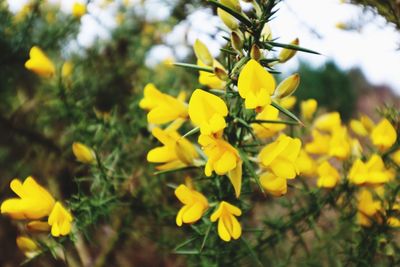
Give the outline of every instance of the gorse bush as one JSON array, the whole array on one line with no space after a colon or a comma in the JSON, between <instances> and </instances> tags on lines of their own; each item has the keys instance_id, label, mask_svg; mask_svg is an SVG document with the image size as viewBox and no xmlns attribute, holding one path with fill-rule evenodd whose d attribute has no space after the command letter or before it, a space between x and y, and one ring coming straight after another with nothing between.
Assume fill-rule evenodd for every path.
<instances>
[{"instance_id":1,"label":"gorse bush","mask_svg":"<svg viewBox=\"0 0 400 267\"><path fill-rule=\"evenodd\" d=\"M186 265L199 266L393 266L400 264L398 230L400 226L399 171L400 165L399 126L399 111L388 106L379 110L380 121L374 121L365 115L346 121L351 114L339 109L325 97L323 105L333 110L329 114L318 110L318 100L311 98L298 101L299 112L292 111L297 100L294 94L303 79L298 72L287 76L278 84L275 77L278 64L282 68L297 53L319 53L301 46L298 37L289 43L281 43L272 35L269 23L277 13L277 1L247 1L252 7L244 12L238 0L208 0L225 27L224 37L227 41L218 58L214 58L205 43L197 38L192 49L198 62L162 64L152 71L144 66L145 52L155 40L156 27L139 16L131 14L134 22L123 24L113 32L113 42L105 47L87 48L85 56L74 55L64 60L47 53L46 48L59 50L33 42L15 54L27 53L24 60L19 59L18 71L34 80L43 92L35 92L35 98L43 99L40 125L47 136L33 134L42 149L51 149L59 163L59 179L39 180L27 174L26 180L12 179L9 187L17 196L5 197L0 212L19 226L16 244L26 257L26 263L46 261L46 253L69 266L137 265L142 266ZM87 12L85 5L75 4L71 16L71 34L75 33L79 18ZM146 256L157 251L157 255L143 260L131 255L138 246ZM8 91L8 110L13 110L17 96ZM39 12L46 10L38 3L32 6ZM32 133L18 132L29 141ZM327 67L327 71L336 78L336 72ZM17 18L4 11L8 20ZM128 261L120 261L125 253ZM14 77L10 84L18 84Z\"/></svg>"}]
</instances>

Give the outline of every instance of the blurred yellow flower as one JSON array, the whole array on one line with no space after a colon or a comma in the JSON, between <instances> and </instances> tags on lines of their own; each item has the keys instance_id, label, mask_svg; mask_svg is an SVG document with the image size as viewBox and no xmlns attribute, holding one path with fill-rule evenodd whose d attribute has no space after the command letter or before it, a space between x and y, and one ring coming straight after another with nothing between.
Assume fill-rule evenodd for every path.
<instances>
[{"instance_id":1,"label":"blurred yellow flower","mask_svg":"<svg viewBox=\"0 0 400 267\"><path fill-rule=\"evenodd\" d=\"M38 254L40 250L39 246L37 245L35 241L30 238L26 236L18 236L16 239L16 243L19 249L23 252L26 257L31 258Z\"/></svg>"},{"instance_id":2,"label":"blurred yellow flower","mask_svg":"<svg viewBox=\"0 0 400 267\"><path fill-rule=\"evenodd\" d=\"M278 137L277 140L269 144L263 148L259 154L258 158L260 163L262 167L269 170L278 177L282 177L288 179L294 179L299 172L296 161L297 161L300 151L301 147L301 143L300 139L296 138L292 138L283 134Z\"/></svg>"},{"instance_id":3,"label":"blurred yellow flower","mask_svg":"<svg viewBox=\"0 0 400 267\"><path fill-rule=\"evenodd\" d=\"M394 178L393 174L390 170L386 169L383 161L381 157L377 154L373 154L367 162L365 163L359 159L354 162L349 172L348 177L351 182L358 185L365 184L380 184L385 183L389 181Z\"/></svg>"},{"instance_id":4,"label":"blurred yellow flower","mask_svg":"<svg viewBox=\"0 0 400 267\"><path fill-rule=\"evenodd\" d=\"M182 184L176 188L175 193L176 196L184 205L179 211L176 217L176 224L181 227L184 222L189 224L194 223L200 219L208 207L208 202L204 195L199 192L189 188Z\"/></svg>"},{"instance_id":5,"label":"blurred yellow flower","mask_svg":"<svg viewBox=\"0 0 400 267\"><path fill-rule=\"evenodd\" d=\"M341 160L345 160L346 159L350 156L351 152L351 147L352 141L348 135L347 131L347 127L340 126L333 129L329 144L329 156L332 156L337 158Z\"/></svg>"},{"instance_id":6,"label":"blurred yellow flower","mask_svg":"<svg viewBox=\"0 0 400 267\"><path fill-rule=\"evenodd\" d=\"M231 145L227 142L221 139L216 138L212 136L204 135L200 135L198 140L204 152L208 158L205 168L205 175L210 177L214 170L218 175L223 175L227 174L234 188L236 197L239 197L241 189L242 177L242 161L237 150Z\"/></svg>"},{"instance_id":7,"label":"blurred yellow flower","mask_svg":"<svg viewBox=\"0 0 400 267\"><path fill-rule=\"evenodd\" d=\"M393 153L391 157L394 162L399 166L400 166L400 149L399 149Z\"/></svg>"},{"instance_id":8,"label":"blurred yellow flower","mask_svg":"<svg viewBox=\"0 0 400 267\"><path fill-rule=\"evenodd\" d=\"M54 75L55 73L55 67L53 63L39 47L35 46L33 46L30 50L30 58L29 60L25 62L25 67L29 70L43 77L50 77Z\"/></svg>"},{"instance_id":9,"label":"blurred yellow flower","mask_svg":"<svg viewBox=\"0 0 400 267\"><path fill-rule=\"evenodd\" d=\"M387 221L388 225L390 225L392 227L400 227L400 220L399 218L394 216L390 216ZM392 211L399 213L400 211L400 205L398 204L394 204L392 208Z\"/></svg>"},{"instance_id":10,"label":"blurred yellow flower","mask_svg":"<svg viewBox=\"0 0 400 267\"><path fill-rule=\"evenodd\" d=\"M186 119L188 114L187 111L187 105L181 99L172 97L172 96L162 93L156 88L154 84L150 83L145 86L144 91L144 97L139 104L140 108L150 111L147 115L147 119L149 123L162 124L170 122L179 118Z\"/></svg>"},{"instance_id":11,"label":"blurred yellow flower","mask_svg":"<svg viewBox=\"0 0 400 267\"><path fill-rule=\"evenodd\" d=\"M213 89L224 89L226 84L226 82L222 80L214 73L212 73L204 71L199 71L199 83ZM202 67L207 66L200 60L198 60L197 63L198 66ZM220 63L216 63L218 62L216 61L215 65L219 67ZM224 68L221 65L222 69Z\"/></svg>"},{"instance_id":12,"label":"blurred yellow flower","mask_svg":"<svg viewBox=\"0 0 400 267\"><path fill-rule=\"evenodd\" d=\"M338 182L340 178L340 174L339 173L328 161L324 161L323 163L319 165L317 170L318 176L317 185L318 187L327 188L331 188L335 187Z\"/></svg>"},{"instance_id":13,"label":"blurred yellow flower","mask_svg":"<svg viewBox=\"0 0 400 267\"><path fill-rule=\"evenodd\" d=\"M395 143L397 138L397 134L395 129L390 122L386 119L382 119L374 128L371 133L370 137L374 146L376 146L379 150L383 151L388 149L389 148Z\"/></svg>"},{"instance_id":14,"label":"blurred yellow flower","mask_svg":"<svg viewBox=\"0 0 400 267\"><path fill-rule=\"evenodd\" d=\"M374 200L373 197L372 193L367 189L364 188L358 193L357 198L358 202L357 209L358 209L357 216L357 220L359 224L366 227L371 226L372 222L375 221L379 222L380 220L379 212L382 208L381 203L382 202Z\"/></svg>"},{"instance_id":15,"label":"blurred yellow flower","mask_svg":"<svg viewBox=\"0 0 400 267\"><path fill-rule=\"evenodd\" d=\"M189 115L192 122L200 128L201 133L207 135L220 133L226 126L225 118L228 114L228 110L226 104L222 99L217 96L200 89L196 89L193 93L190 99L189 104Z\"/></svg>"},{"instance_id":16,"label":"blurred yellow flower","mask_svg":"<svg viewBox=\"0 0 400 267\"><path fill-rule=\"evenodd\" d=\"M332 112L321 115L317 118L316 119L314 123L314 127L319 130L324 131L333 132L338 126L339 128L341 124L341 120L340 115L338 112Z\"/></svg>"},{"instance_id":17,"label":"blurred yellow flower","mask_svg":"<svg viewBox=\"0 0 400 267\"><path fill-rule=\"evenodd\" d=\"M286 62L292 58L296 53L297 51L292 49L284 48L283 48L279 54L278 57L280 63L282 63ZM294 45L298 46L299 44L299 39L297 38L290 42L290 45Z\"/></svg>"},{"instance_id":18,"label":"blurred yellow flower","mask_svg":"<svg viewBox=\"0 0 400 267\"><path fill-rule=\"evenodd\" d=\"M66 61L62 66L61 74L63 78L67 78L71 75L73 70L73 66L72 62L68 61Z\"/></svg>"},{"instance_id":19,"label":"blurred yellow flower","mask_svg":"<svg viewBox=\"0 0 400 267\"><path fill-rule=\"evenodd\" d=\"M73 154L74 154L77 160L83 163L87 164L91 164L95 162L96 160L96 156L94 151L89 147L79 142L74 142L72 145Z\"/></svg>"},{"instance_id":20,"label":"blurred yellow flower","mask_svg":"<svg viewBox=\"0 0 400 267\"><path fill-rule=\"evenodd\" d=\"M286 125L281 123L265 123L259 122L261 123L253 123L252 126L253 129L255 134L260 138L268 138L273 136L277 133L281 131L286 128ZM276 121L279 120L279 110L274 107L270 105L269 105L264 108L262 112L258 113L256 117L256 120Z\"/></svg>"},{"instance_id":21,"label":"blurred yellow flower","mask_svg":"<svg viewBox=\"0 0 400 267\"><path fill-rule=\"evenodd\" d=\"M154 163L165 163L156 167L159 170L167 170L180 168L194 164L194 160L198 157L196 150L193 144L185 138L184 138L174 129L168 129L163 130L159 128L154 128L152 131L153 136L157 138L164 146L154 148L148 152L147 157L147 161Z\"/></svg>"},{"instance_id":22,"label":"blurred yellow flower","mask_svg":"<svg viewBox=\"0 0 400 267\"><path fill-rule=\"evenodd\" d=\"M316 163L313 158L310 157L304 149L301 149L300 153L297 159L297 165L299 172L302 176L311 177L315 175L316 173L317 167Z\"/></svg>"},{"instance_id":23,"label":"blurred yellow flower","mask_svg":"<svg viewBox=\"0 0 400 267\"><path fill-rule=\"evenodd\" d=\"M238 90L241 97L245 99L245 105L246 109L258 109L262 108L271 103L271 96L275 89L275 80L273 76L266 70L256 61L254 59L250 59L246 64L241 71L239 75L238 82Z\"/></svg>"},{"instance_id":24,"label":"blurred yellow flower","mask_svg":"<svg viewBox=\"0 0 400 267\"><path fill-rule=\"evenodd\" d=\"M331 137L329 135L320 133L319 131L314 129L315 130L312 130L311 134L313 138L312 142L310 142L305 145L305 151L311 154L323 155L327 155L329 151L330 145L329 147Z\"/></svg>"},{"instance_id":25,"label":"blurred yellow flower","mask_svg":"<svg viewBox=\"0 0 400 267\"><path fill-rule=\"evenodd\" d=\"M56 202L48 218L48 223L51 227L51 234L55 237L68 235L71 231L71 227L73 219L73 218L70 212L64 208L60 202Z\"/></svg>"},{"instance_id":26,"label":"blurred yellow flower","mask_svg":"<svg viewBox=\"0 0 400 267\"><path fill-rule=\"evenodd\" d=\"M218 219L218 234L223 241L229 242L232 238L236 240L241 236L242 231L241 226L235 216L240 216L242 212L239 208L227 202L222 201L214 212L211 216L211 221L215 223Z\"/></svg>"},{"instance_id":27,"label":"blurred yellow flower","mask_svg":"<svg viewBox=\"0 0 400 267\"><path fill-rule=\"evenodd\" d=\"M31 232L49 232L51 229L50 225L46 222L42 221L30 221L26 226L27 230Z\"/></svg>"},{"instance_id":28,"label":"blurred yellow flower","mask_svg":"<svg viewBox=\"0 0 400 267\"><path fill-rule=\"evenodd\" d=\"M20 197L8 199L3 202L1 206L1 213L9 216L14 219L39 219L49 215L54 205L55 201L49 192L38 184L33 178L29 176L23 183L17 179L13 179L10 184L10 188Z\"/></svg>"},{"instance_id":29,"label":"blurred yellow flower","mask_svg":"<svg viewBox=\"0 0 400 267\"><path fill-rule=\"evenodd\" d=\"M300 106L301 114L302 118L303 118L306 120L311 120L316 110L317 110L318 104L316 100L311 98L301 102Z\"/></svg>"},{"instance_id":30,"label":"blurred yellow flower","mask_svg":"<svg viewBox=\"0 0 400 267\"><path fill-rule=\"evenodd\" d=\"M263 188L268 192L274 196L278 197L283 195L287 193L287 179L282 177L279 177L270 172L267 172L260 175L260 182Z\"/></svg>"},{"instance_id":31,"label":"blurred yellow flower","mask_svg":"<svg viewBox=\"0 0 400 267\"><path fill-rule=\"evenodd\" d=\"M86 12L86 5L82 3L79 2L75 2L73 5L72 10L72 14L74 17L79 18L83 16Z\"/></svg>"}]
</instances>

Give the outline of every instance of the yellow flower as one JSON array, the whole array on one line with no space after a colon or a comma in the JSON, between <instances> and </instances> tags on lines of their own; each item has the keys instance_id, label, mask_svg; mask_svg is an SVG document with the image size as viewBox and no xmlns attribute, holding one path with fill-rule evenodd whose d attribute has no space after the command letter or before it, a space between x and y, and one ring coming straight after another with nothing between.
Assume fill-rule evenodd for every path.
<instances>
[{"instance_id":1,"label":"yellow flower","mask_svg":"<svg viewBox=\"0 0 400 267\"><path fill-rule=\"evenodd\" d=\"M259 154L258 158L260 162L262 167L270 170L274 175L288 179L293 179L299 172L296 163L301 147L301 143L300 139L296 138L292 138L282 134L278 138L277 140L269 144L263 148Z\"/></svg>"},{"instance_id":2,"label":"yellow flower","mask_svg":"<svg viewBox=\"0 0 400 267\"><path fill-rule=\"evenodd\" d=\"M339 172L327 161L325 161L321 164L320 164L317 170L318 176L317 186L319 187L326 188L331 188L335 187L338 182L340 178Z\"/></svg>"},{"instance_id":3,"label":"yellow flower","mask_svg":"<svg viewBox=\"0 0 400 267\"><path fill-rule=\"evenodd\" d=\"M75 2L72 8L72 15L77 18L79 18L83 16L86 12L86 5L78 2Z\"/></svg>"},{"instance_id":4,"label":"yellow flower","mask_svg":"<svg viewBox=\"0 0 400 267\"><path fill-rule=\"evenodd\" d=\"M337 112L330 112L332 113L327 113L317 118L314 123L314 127L318 129L318 130L331 132L341 125L341 121L340 114Z\"/></svg>"},{"instance_id":5,"label":"yellow flower","mask_svg":"<svg viewBox=\"0 0 400 267\"><path fill-rule=\"evenodd\" d=\"M346 159L350 156L351 152L351 140L347 133L347 128L342 126L333 129L332 135L330 139L329 146L329 156L332 156L337 158L341 160L345 160Z\"/></svg>"},{"instance_id":6,"label":"yellow flower","mask_svg":"<svg viewBox=\"0 0 400 267\"><path fill-rule=\"evenodd\" d=\"M72 62L68 61L66 61L62 66L62 68L61 73L63 78L67 78L71 75L73 70L73 66Z\"/></svg>"},{"instance_id":7,"label":"yellow flower","mask_svg":"<svg viewBox=\"0 0 400 267\"><path fill-rule=\"evenodd\" d=\"M314 114L317 109L318 105L317 101L314 99L307 99L309 100L302 101L300 105L301 115L304 119L309 120L311 120Z\"/></svg>"},{"instance_id":8,"label":"yellow flower","mask_svg":"<svg viewBox=\"0 0 400 267\"><path fill-rule=\"evenodd\" d=\"M260 138L268 138L273 136L277 133L286 128L286 124L276 123L263 123L259 122L261 123L254 123L253 122L252 127L256 135ZM274 121L279 120L279 110L274 107L270 105L269 105L264 108L262 112L258 113L256 117L256 120L263 120Z\"/></svg>"},{"instance_id":9,"label":"yellow flower","mask_svg":"<svg viewBox=\"0 0 400 267\"><path fill-rule=\"evenodd\" d=\"M216 211L212 214L210 220L215 223L218 219L218 233L221 239L227 242L229 242L232 238L236 240L241 236L242 231L241 226L235 216L240 216L242 212L239 208L227 202L221 201Z\"/></svg>"},{"instance_id":10,"label":"yellow flower","mask_svg":"<svg viewBox=\"0 0 400 267\"><path fill-rule=\"evenodd\" d=\"M74 142L72 146L73 153L78 161L79 161L86 164L91 164L95 162L96 160L96 156L93 150L89 147L83 144L78 142Z\"/></svg>"},{"instance_id":11,"label":"yellow flower","mask_svg":"<svg viewBox=\"0 0 400 267\"><path fill-rule=\"evenodd\" d=\"M316 174L316 170L317 168L316 163L313 158L310 157L304 149L303 148L300 152L299 156L297 159L297 164L299 172L302 175L308 177L314 176Z\"/></svg>"},{"instance_id":12,"label":"yellow flower","mask_svg":"<svg viewBox=\"0 0 400 267\"><path fill-rule=\"evenodd\" d=\"M208 202L204 195L199 192L189 188L182 184L176 188L175 193L176 196L184 205L179 211L176 217L176 224L181 227L184 222L189 224L194 223L200 219L208 207Z\"/></svg>"},{"instance_id":13,"label":"yellow flower","mask_svg":"<svg viewBox=\"0 0 400 267\"><path fill-rule=\"evenodd\" d=\"M239 197L241 189L242 175L242 161L237 150L227 142L221 139L216 138L212 136L204 135L200 135L198 140L204 152L208 158L205 168L205 175L210 177L214 170L218 175L223 175L227 174L234 188L236 197Z\"/></svg>"},{"instance_id":14,"label":"yellow flower","mask_svg":"<svg viewBox=\"0 0 400 267\"><path fill-rule=\"evenodd\" d=\"M279 177L270 172L265 172L267 173L263 173L260 177L260 182L263 188L268 192L274 196L281 196L287 193L287 179L282 177Z\"/></svg>"},{"instance_id":15,"label":"yellow flower","mask_svg":"<svg viewBox=\"0 0 400 267\"><path fill-rule=\"evenodd\" d=\"M357 207L358 211L357 216L357 220L360 225L365 226L367 227L371 225L374 220L379 222L381 218L380 217L379 212L382 208L381 203L380 201L375 201L371 192L367 189L363 189L358 193L357 197L358 203Z\"/></svg>"},{"instance_id":16,"label":"yellow flower","mask_svg":"<svg viewBox=\"0 0 400 267\"><path fill-rule=\"evenodd\" d=\"M224 89L226 84L226 82L222 80L214 73L212 73L204 71L199 71L199 83L206 86L210 88L217 89ZM201 60L197 60L197 65L201 67L206 66ZM216 66L224 68L216 61L214 61L215 65Z\"/></svg>"},{"instance_id":17,"label":"yellow flower","mask_svg":"<svg viewBox=\"0 0 400 267\"><path fill-rule=\"evenodd\" d=\"M388 225L390 225L392 227L400 227L400 220L399 218L394 216L390 216L387 221ZM392 210L398 213L399 211L400 213L400 205L398 204L394 204Z\"/></svg>"},{"instance_id":18,"label":"yellow flower","mask_svg":"<svg viewBox=\"0 0 400 267\"><path fill-rule=\"evenodd\" d=\"M394 178L393 174L390 170L386 169L383 161L381 157L377 154L373 154L367 162L365 163L358 159L354 162L349 172L348 177L351 182L358 185L365 184L380 184L385 183L389 181Z\"/></svg>"},{"instance_id":19,"label":"yellow flower","mask_svg":"<svg viewBox=\"0 0 400 267\"><path fill-rule=\"evenodd\" d=\"M400 166L400 149L399 149L393 153L391 157L394 162L398 165Z\"/></svg>"},{"instance_id":20,"label":"yellow flower","mask_svg":"<svg viewBox=\"0 0 400 267\"><path fill-rule=\"evenodd\" d=\"M375 126L371 133L370 137L374 146L376 146L379 150L383 151L388 149L389 148L395 143L397 138L397 134L395 129L392 125L387 119L382 119L379 124Z\"/></svg>"},{"instance_id":21,"label":"yellow flower","mask_svg":"<svg viewBox=\"0 0 400 267\"><path fill-rule=\"evenodd\" d=\"M239 75L238 82L238 90L241 97L245 99L245 105L246 109L251 109L262 108L267 105L271 104L271 96L275 89L275 80L273 76L266 70L255 60L251 59L246 64L241 71Z\"/></svg>"},{"instance_id":22,"label":"yellow flower","mask_svg":"<svg viewBox=\"0 0 400 267\"><path fill-rule=\"evenodd\" d=\"M31 258L38 254L40 250L38 246L35 241L34 242L31 238L24 236L18 236L16 239L16 243L19 249L24 253L26 257Z\"/></svg>"},{"instance_id":23,"label":"yellow flower","mask_svg":"<svg viewBox=\"0 0 400 267\"><path fill-rule=\"evenodd\" d=\"M51 227L51 234L55 237L68 235L71 231L71 227L73 219L73 218L70 212L64 208L60 202L56 202L56 203L48 218L48 224L53 227Z\"/></svg>"},{"instance_id":24,"label":"yellow flower","mask_svg":"<svg viewBox=\"0 0 400 267\"><path fill-rule=\"evenodd\" d=\"M312 130L311 134L313 138L312 142L306 144L305 148L306 152L313 154L322 155L328 154L330 147L329 148L330 138L332 138L328 135L320 133L318 130Z\"/></svg>"},{"instance_id":25,"label":"yellow flower","mask_svg":"<svg viewBox=\"0 0 400 267\"><path fill-rule=\"evenodd\" d=\"M189 114L190 118L195 125L199 126L202 134L208 135L212 134L216 134L222 131L226 126L225 118L228 114L228 110L226 105L224 101L220 98L212 94L207 92L200 89L196 89L193 93L190 99L189 104Z\"/></svg>"},{"instance_id":26,"label":"yellow flower","mask_svg":"<svg viewBox=\"0 0 400 267\"><path fill-rule=\"evenodd\" d=\"M282 63L286 62L290 59L295 55L297 51L295 50L290 49L286 48L283 48L278 56L279 62ZM299 45L299 39L297 38L290 43L290 45Z\"/></svg>"},{"instance_id":27,"label":"yellow flower","mask_svg":"<svg viewBox=\"0 0 400 267\"><path fill-rule=\"evenodd\" d=\"M30 50L30 58L29 60L25 62L25 67L29 70L34 72L39 75L43 77L50 77L54 75L55 73L55 67L53 63L44 53L39 47L35 46L33 46Z\"/></svg>"},{"instance_id":28,"label":"yellow flower","mask_svg":"<svg viewBox=\"0 0 400 267\"><path fill-rule=\"evenodd\" d=\"M289 110L293 108L296 103L297 99L295 96L291 96L281 99L278 101L281 106Z\"/></svg>"},{"instance_id":29,"label":"yellow flower","mask_svg":"<svg viewBox=\"0 0 400 267\"><path fill-rule=\"evenodd\" d=\"M142 109L149 110L149 112L147 115L147 119L149 123L160 124L167 123L180 118L186 119L188 114L187 111L187 105L181 100L160 92L153 84L150 83L145 86L144 91L144 98L140 101L139 105Z\"/></svg>"},{"instance_id":30,"label":"yellow flower","mask_svg":"<svg viewBox=\"0 0 400 267\"><path fill-rule=\"evenodd\" d=\"M154 163L165 163L162 165L157 166L157 170L166 170L180 168L187 166L192 165L194 161L198 156L198 155L193 144L185 138L184 138L174 129L168 129L163 130L159 128L154 128L152 131L153 136L157 138L164 146L154 148L148 152L147 157L147 161Z\"/></svg>"},{"instance_id":31,"label":"yellow flower","mask_svg":"<svg viewBox=\"0 0 400 267\"><path fill-rule=\"evenodd\" d=\"M300 78L299 74L296 73L288 77L281 82L279 84L275 90L273 97L278 99L282 99L283 98L288 97L293 94L296 90L300 82Z\"/></svg>"},{"instance_id":32,"label":"yellow flower","mask_svg":"<svg viewBox=\"0 0 400 267\"><path fill-rule=\"evenodd\" d=\"M350 127L354 133L355 133L360 136L365 136L369 135L375 126L372 120L366 115L362 115L360 118L360 120L356 120L354 119L350 121Z\"/></svg>"},{"instance_id":33,"label":"yellow flower","mask_svg":"<svg viewBox=\"0 0 400 267\"><path fill-rule=\"evenodd\" d=\"M39 219L49 215L54 205L55 201L48 191L39 185L33 178L29 176L23 183L17 179L13 179L10 184L10 188L21 198L14 198L8 199L3 202L1 206L1 213L6 214L15 219Z\"/></svg>"}]
</instances>

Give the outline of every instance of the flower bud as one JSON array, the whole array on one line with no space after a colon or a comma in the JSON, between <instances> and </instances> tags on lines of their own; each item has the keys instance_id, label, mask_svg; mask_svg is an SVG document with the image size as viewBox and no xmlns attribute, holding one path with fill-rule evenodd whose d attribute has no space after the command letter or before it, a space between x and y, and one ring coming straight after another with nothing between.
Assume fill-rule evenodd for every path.
<instances>
[{"instance_id":1,"label":"flower bud","mask_svg":"<svg viewBox=\"0 0 400 267\"><path fill-rule=\"evenodd\" d=\"M233 48L241 54L242 54L243 44L243 40L237 32L233 31L231 35L231 43Z\"/></svg>"},{"instance_id":2,"label":"flower bud","mask_svg":"<svg viewBox=\"0 0 400 267\"><path fill-rule=\"evenodd\" d=\"M279 99L280 99L284 98L293 94L297 88L300 82L300 78L299 74L296 73L288 77L279 84L275 91L275 97Z\"/></svg>"},{"instance_id":3,"label":"flower bud","mask_svg":"<svg viewBox=\"0 0 400 267\"><path fill-rule=\"evenodd\" d=\"M197 58L198 59L208 66L212 66L213 64L213 60L214 60L211 54L205 44L198 39L196 39L194 46L194 51Z\"/></svg>"},{"instance_id":4,"label":"flower bud","mask_svg":"<svg viewBox=\"0 0 400 267\"><path fill-rule=\"evenodd\" d=\"M221 80L226 81L228 79L228 75L226 71L222 68L216 66L215 68L214 66L214 74Z\"/></svg>"},{"instance_id":5,"label":"flower bud","mask_svg":"<svg viewBox=\"0 0 400 267\"><path fill-rule=\"evenodd\" d=\"M282 49L278 57L279 58L279 62L282 63L286 62L292 58L296 53L298 51L291 49L285 48L283 49ZM290 43L292 45L299 45L299 39L297 38Z\"/></svg>"},{"instance_id":6,"label":"flower bud","mask_svg":"<svg viewBox=\"0 0 400 267\"><path fill-rule=\"evenodd\" d=\"M271 29L268 23L265 23L261 32L261 35L264 40L268 40L268 41L272 39L272 34Z\"/></svg>"},{"instance_id":7,"label":"flower bud","mask_svg":"<svg viewBox=\"0 0 400 267\"><path fill-rule=\"evenodd\" d=\"M234 10L239 13L243 12L242 11L240 4L238 0L220 0L221 4L222 4Z\"/></svg>"},{"instance_id":8,"label":"flower bud","mask_svg":"<svg viewBox=\"0 0 400 267\"><path fill-rule=\"evenodd\" d=\"M96 157L94 151L90 148L83 144L78 142L74 142L72 146L73 153L77 159L79 161L83 163L89 164L93 163L96 159Z\"/></svg>"},{"instance_id":9,"label":"flower bud","mask_svg":"<svg viewBox=\"0 0 400 267\"><path fill-rule=\"evenodd\" d=\"M39 221L30 221L26 226L27 230L31 232L49 232L51 228L49 224L47 222Z\"/></svg>"},{"instance_id":10,"label":"flower bud","mask_svg":"<svg viewBox=\"0 0 400 267\"><path fill-rule=\"evenodd\" d=\"M255 44L253 44L252 48L251 46L250 54L251 58L257 61L259 61L261 58L261 54L262 56L260 48Z\"/></svg>"},{"instance_id":11,"label":"flower bud","mask_svg":"<svg viewBox=\"0 0 400 267\"><path fill-rule=\"evenodd\" d=\"M227 27L233 31L237 29L238 29L239 25L237 20L231 15L225 11L219 8L217 9L217 13L220 18Z\"/></svg>"},{"instance_id":12,"label":"flower bud","mask_svg":"<svg viewBox=\"0 0 400 267\"><path fill-rule=\"evenodd\" d=\"M18 236L16 239L16 243L19 249L24 253L26 257L31 258L35 256L39 251L39 247L38 246L31 238L24 236Z\"/></svg>"}]
</instances>

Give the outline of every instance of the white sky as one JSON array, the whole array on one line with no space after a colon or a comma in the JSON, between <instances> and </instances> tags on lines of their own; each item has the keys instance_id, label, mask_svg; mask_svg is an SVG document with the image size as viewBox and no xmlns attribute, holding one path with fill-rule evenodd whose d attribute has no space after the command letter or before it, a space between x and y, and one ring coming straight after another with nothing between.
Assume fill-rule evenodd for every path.
<instances>
[{"instance_id":1,"label":"white sky","mask_svg":"<svg viewBox=\"0 0 400 267\"><path fill-rule=\"evenodd\" d=\"M333 59L342 68L346 70L357 66L361 68L369 81L375 84L388 84L400 95L400 32L396 32L394 27L386 24L384 19L367 13L363 13L361 8L348 4L341 4L339 0L286 0L279 4L279 9L271 23L273 38L279 37L279 42L288 42L299 36L301 46L321 52L322 56L300 53L298 57L315 65L319 65L329 59ZM192 12L186 21L180 23L164 38L168 46L156 46L149 52L148 65L153 65L168 57L183 58L192 48L186 44L193 44L196 38L200 38L210 49L214 55L218 54L219 48L224 42L220 36L224 35L216 29L223 26L217 17L211 17L210 9ZM114 16L118 2L123 0L116 1L105 10L99 7L104 0L98 0L88 6L89 15L82 16L81 32L78 36L78 43L83 46L90 46L96 38L109 38L109 30L116 26ZM137 0L131 0L135 7L136 13L145 14L147 18L152 20L163 19L169 15L167 0L145 0L143 5ZM11 10L16 11L29 0L8 0ZM359 30L349 31L341 30L336 28L337 22L355 26ZM62 0L61 9L70 13L74 0ZM299 59L290 61L289 67L295 68ZM50 2L60 2L60 0L50 0ZM218 36L212 39L213 34Z\"/></svg>"}]
</instances>

